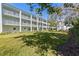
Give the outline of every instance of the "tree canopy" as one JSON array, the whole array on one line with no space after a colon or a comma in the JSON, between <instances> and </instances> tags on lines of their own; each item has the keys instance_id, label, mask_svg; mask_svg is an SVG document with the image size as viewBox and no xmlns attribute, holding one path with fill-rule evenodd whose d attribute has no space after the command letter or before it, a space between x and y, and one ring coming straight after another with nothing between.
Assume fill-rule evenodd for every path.
<instances>
[{"instance_id":1,"label":"tree canopy","mask_svg":"<svg viewBox=\"0 0 79 59\"><path fill-rule=\"evenodd\" d=\"M73 12L72 11L70 15L66 17L66 19L65 22L66 24L72 24L73 23L73 20L75 22L76 21L75 18L77 18L79 16L76 14L79 13L79 7L74 5L73 3L66 3L64 4L64 7L68 8L68 7L75 8L71 10L71 11L73 10ZM73 15L75 15L73 16ZM75 13L75 14L74 13ZM73 15L72 14L73 14ZM74 20L75 20L75 21Z\"/></svg>"},{"instance_id":2,"label":"tree canopy","mask_svg":"<svg viewBox=\"0 0 79 59\"><path fill-rule=\"evenodd\" d=\"M74 8L74 7L73 3L64 3L64 7L70 7Z\"/></svg>"},{"instance_id":3,"label":"tree canopy","mask_svg":"<svg viewBox=\"0 0 79 59\"><path fill-rule=\"evenodd\" d=\"M35 11L37 13L42 15L42 13L44 10L48 10L47 11L48 14L52 14L55 13L60 14L61 10L61 8L52 6L52 3L28 3L29 6L30 4L31 11ZM38 8L34 8L37 4L39 7Z\"/></svg>"}]
</instances>

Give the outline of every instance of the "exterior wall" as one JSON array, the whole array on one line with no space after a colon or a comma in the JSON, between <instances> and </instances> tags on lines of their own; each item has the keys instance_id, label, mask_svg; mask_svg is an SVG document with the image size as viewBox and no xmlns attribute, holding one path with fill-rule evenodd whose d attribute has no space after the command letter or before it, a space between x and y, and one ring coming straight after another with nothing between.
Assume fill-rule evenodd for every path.
<instances>
[{"instance_id":1,"label":"exterior wall","mask_svg":"<svg viewBox=\"0 0 79 59\"><path fill-rule=\"evenodd\" d=\"M19 32L19 26L15 26L7 25L3 25L3 32Z\"/></svg>"},{"instance_id":2,"label":"exterior wall","mask_svg":"<svg viewBox=\"0 0 79 59\"><path fill-rule=\"evenodd\" d=\"M23 25L21 29L22 31L20 32L23 32L30 31L30 27L24 26Z\"/></svg>"},{"instance_id":3,"label":"exterior wall","mask_svg":"<svg viewBox=\"0 0 79 59\"><path fill-rule=\"evenodd\" d=\"M0 13L2 15L2 17L0 16L0 32L25 32L25 31L40 31L40 30L46 30L47 29L47 22L45 21L41 18L40 17L37 17L30 14L30 15L28 13L25 13L25 12L17 9L17 10L16 9L11 9L15 7L8 6L8 4L6 5L6 4L2 5L2 10L0 9L0 11L1 13ZM2 27L4 28L2 29ZM2 21L4 21L2 22ZM2 18L2 19L1 19ZM2 23L3 23L3 24ZM3 31L2 30L3 30Z\"/></svg>"},{"instance_id":4,"label":"exterior wall","mask_svg":"<svg viewBox=\"0 0 79 59\"><path fill-rule=\"evenodd\" d=\"M12 25L19 26L19 19L14 18L10 17L3 16L2 21L3 19L3 25Z\"/></svg>"}]
</instances>

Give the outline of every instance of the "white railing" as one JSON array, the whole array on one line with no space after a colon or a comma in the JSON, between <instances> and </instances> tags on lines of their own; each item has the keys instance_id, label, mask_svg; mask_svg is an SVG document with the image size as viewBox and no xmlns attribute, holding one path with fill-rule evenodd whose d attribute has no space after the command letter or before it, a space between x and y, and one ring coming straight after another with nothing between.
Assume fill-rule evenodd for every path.
<instances>
[{"instance_id":1,"label":"white railing","mask_svg":"<svg viewBox=\"0 0 79 59\"><path fill-rule=\"evenodd\" d=\"M47 26L42 26L43 28L47 28Z\"/></svg>"},{"instance_id":2,"label":"white railing","mask_svg":"<svg viewBox=\"0 0 79 59\"><path fill-rule=\"evenodd\" d=\"M32 18L33 23L34 22L37 22L37 20Z\"/></svg>"},{"instance_id":3,"label":"white railing","mask_svg":"<svg viewBox=\"0 0 79 59\"><path fill-rule=\"evenodd\" d=\"M3 10L3 14L6 15L17 17L19 17L19 13L12 11L7 10Z\"/></svg>"},{"instance_id":4,"label":"white railing","mask_svg":"<svg viewBox=\"0 0 79 59\"><path fill-rule=\"evenodd\" d=\"M6 25L14 25L19 26L19 21L17 22L13 20L3 20L3 24Z\"/></svg>"},{"instance_id":5,"label":"white railing","mask_svg":"<svg viewBox=\"0 0 79 59\"><path fill-rule=\"evenodd\" d=\"M21 15L22 19L24 19L29 20L30 18L30 17L22 15L22 17Z\"/></svg>"},{"instance_id":6,"label":"white railing","mask_svg":"<svg viewBox=\"0 0 79 59\"><path fill-rule=\"evenodd\" d=\"M37 25L33 24L32 25L33 27L37 27Z\"/></svg>"},{"instance_id":7,"label":"white railing","mask_svg":"<svg viewBox=\"0 0 79 59\"><path fill-rule=\"evenodd\" d=\"M20 24L23 26L27 26L30 27L30 24L24 23Z\"/></svg>"}]
</instances>

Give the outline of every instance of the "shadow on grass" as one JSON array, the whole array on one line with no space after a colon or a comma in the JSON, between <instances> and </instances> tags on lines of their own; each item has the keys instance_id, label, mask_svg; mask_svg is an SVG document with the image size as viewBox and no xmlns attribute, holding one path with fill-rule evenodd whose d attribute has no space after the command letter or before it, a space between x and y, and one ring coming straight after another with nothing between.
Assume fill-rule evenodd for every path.
<instances>
[{"instance_id":1,"label":"shadow on grass","mask_svg":"<svg viewBox=\"0 0 79 59\"><path fill-rule=\"evenodd\" d=\"M43 32L38 32L34 33L34 35L30 35L26 36L26 35L21 36L23 41L26 45L30 46L34 47L32 46L37 47L36 52L37 53L41 55L42 56L43 56L46 55L44 56L48 55L48 50L55 50L56 51L55 55L58 55L58 49L59 51L58 46L59 46L63 45L67 40L67 35L62 33L63 34L59 33L55 33ZM53 51L52 53L54 53Z\"/></svg>"}]
</instances>

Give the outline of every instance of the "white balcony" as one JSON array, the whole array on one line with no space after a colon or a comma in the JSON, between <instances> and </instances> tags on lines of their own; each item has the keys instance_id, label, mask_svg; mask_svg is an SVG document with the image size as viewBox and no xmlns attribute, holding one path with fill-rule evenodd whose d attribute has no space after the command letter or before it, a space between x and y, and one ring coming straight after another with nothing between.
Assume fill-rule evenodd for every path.
<instances>
[{"instance_id":1,"label":"white balcony","mask_svg":"<svg viewBox=\"0 0 79 59\"><path fill-rule=\"evenodd\" d=\"M37 27L37 25L33 24L32 25L33 27Z\"/></svg>"},{"instance_id":2,"label":"white balcony","mask_svg":"<svg viewBox=\"0 0 79 59\"><path fill-rule=\"evenodd\" d=\"M19 26L19 20L18 22L14 20L3 20L3 25L8 25Z\"/></svg>"},{"instance_id":3,"label":"white balcony","mask_svg":"<svg viewBox=\"0 0 79 59\"><path fill-rule=\"evenodd\" d=\"M38 23L42 23L43 22L38 20Z\"/></svg>"},{"instance_id":4,"label":"white balcony","mask_svg":"<svg viewBox=\"0 0 79 59\"><path fill-rule=\"evenodd\" d=\"M43 28L47 28L47 26L43 26Z\"/></svg>"},{"instance_id":5,"label":"white balcony","mask_svg":"<svg viewBox=\"0 0 79 59\"><path fill-rule=\"evenodd\" d=\"M30 26L30 22L31 21L27 20L22 19L22 24L21 22L22 26Z\"/></svg>"},{"instance_id":6,"label":"white balcony","mask_svg":"<svg viewBox=\"0 0 79 59\"><path fill-rule=\"evenodd\" d=\"M6 15L15 17L19 18L19 13L12 11L7 10L3 9L3 15Z\"/></svg>"},{"instance_id":7,"label":"white balcony","mask_svg":"<svg viewBox=\"0 0 79 59\"><path fill-rule=\"evenodd\" d=\"M39 24L38 27L42 27L42 24Z\"/></svg>"},{"instance_id":8,"label":"white balcony","mask_svg":"<svg viewBox=\"0 0 79 59\"><path fill-rule=\"evenodd\" d=\"M30 18L30 17L23 15L22 16L21 15L22 19L29 20Z\"/></svg>"},{"instance_id":9,"label":"white balcony","mask_svg":"<svg viewBox=\"0 0 79 59\"><path fill-rule=\"evenodd\" d=\"M47 22L43 21L42 22L43 24L47 24Z\"/></svg>"},{"instance_id":10,"label":"white balcony","mask_svg":"<svg viewBox=\"0 0 79 59\"><path fill-rule=\"evenodd\" d=\"M24 23L20 24L23 26L27 26L30 27L30 24Z\"/></svg>"},{"instance_id":11,"label":"white balcony","mask_svg":"<svg viewBox=\"0 0 79 59\"><path fill-rule=\"evenodd\" d=\"M37 22L37 19L33 19L32 17L32 21L35 22Z\"/></svg>"}]
</instances>

